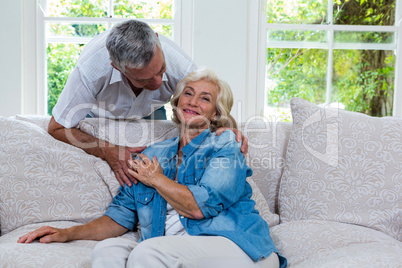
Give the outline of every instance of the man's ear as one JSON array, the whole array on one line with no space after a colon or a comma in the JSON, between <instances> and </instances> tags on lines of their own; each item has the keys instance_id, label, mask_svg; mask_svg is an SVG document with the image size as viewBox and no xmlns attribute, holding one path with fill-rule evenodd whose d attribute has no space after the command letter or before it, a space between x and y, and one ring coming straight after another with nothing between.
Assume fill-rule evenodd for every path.
<instances>
[{"instance_id":1,"label":"man's ear","mask_svg":"<svg viewBox=\"0 0 402 268\"><path fill-rule=\"evenodd\" d=\"M109 63L111 64L113 68L120 72L122 72L112 63L114 62Z\"/></svg>"}]
</instances>

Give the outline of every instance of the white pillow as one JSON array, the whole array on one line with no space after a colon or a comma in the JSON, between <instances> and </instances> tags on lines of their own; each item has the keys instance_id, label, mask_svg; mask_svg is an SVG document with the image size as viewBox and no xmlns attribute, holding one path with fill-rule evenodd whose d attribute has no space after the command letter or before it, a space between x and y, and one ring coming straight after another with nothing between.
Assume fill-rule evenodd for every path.
<instances>
[{"instance_id":1,"label":"white pillow","mask_svg":"<svg viewBox=\"0 0 402 268\"><path fill-rule=\"evenodd\" d=\"M281 182L279 200L280 217L282 222L311 219L320 219L361 225L381 231L401 241L402 237L402 216L401 212L402 192L402 119L393 117L377 118L358 113L320 107L300 98L294 98L291 102L293 121L293 128L288 146L285 169Z\"/></svg>"},{"instance_id":2,"label":"white pillow","mask_svg":"<svg viewBox=\"0 0 402 268\"><path fill-rule=\"evenodd\" d=\"M84 132L93 136L111 143L117 145L132 147L146 146L178 136L179 132L177 127L172 121L166 120L144 120L144 119L132 121L128 120L116 120L100 118L87 118L79 123L79 129Z\"/></svg>"},{"instance_id":3,"label":"white pillow","mask_svg":"<svg viewBox=\"0 0 402 268\"><path fill-rule=\"evenodd\" d=\"M88 154L82 150L54 139L44 130L38 126L24 121L2 118L0 117L0 219L1 231L3 235L21 226L33 223L67 220L83 223L102 216L112 200L112 195L104 181L102 175L97 169L110 169L106 162Z\"/></svg>"}]
</instances>

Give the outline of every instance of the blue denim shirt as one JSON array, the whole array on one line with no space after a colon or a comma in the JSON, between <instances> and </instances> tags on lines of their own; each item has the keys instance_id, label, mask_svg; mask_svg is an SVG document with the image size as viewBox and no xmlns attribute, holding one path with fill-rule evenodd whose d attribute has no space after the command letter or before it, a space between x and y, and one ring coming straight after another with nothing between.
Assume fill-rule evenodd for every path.
<instances>
[{"instance_id":1,"label":"blue denim shirt","mask_svg":"<svg viewBox=\"0 0 402 268\"><path fill-rule=\"evenodd\" d=\"M188 186L204 216L204 219L197 220L180 216L180 220L189 235L213 235L226 237L234 242L241 248L255 261L268 256L277 250L270 236L268 225L254 208L255 202L251 200L252 192L251 186L246 182L246 177L252 176L252 170L248 167L240 150L240 143L236 142L234 132L227 131L218 136L207 129L195 138L182 149L182 162L178 168L177 177L178 183ZM105 214L124 227L133 230L138 221L141 226L141 236L140 241L150 238L164 235L166 211L166 202L155 189L138 182L137 185L121 187L119 193L114 199ZM164 175L173 180L175 179L179 136L150 146L143 153L151 159L156 156L164 171ZM286 259L279 255L281 267L286 267Z\"/></svg>"}]
</instances>

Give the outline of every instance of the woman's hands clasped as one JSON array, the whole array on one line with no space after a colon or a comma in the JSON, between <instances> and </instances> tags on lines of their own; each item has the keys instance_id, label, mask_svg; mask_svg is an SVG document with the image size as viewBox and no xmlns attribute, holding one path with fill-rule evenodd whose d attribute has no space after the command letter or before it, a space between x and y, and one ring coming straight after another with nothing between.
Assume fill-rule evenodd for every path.
<instances>
[{"instance_id":1,"label":"woman's hands clasped","mask_svg":"<svg viewBox=\"0 0 402 268\"><path fill-rule=\"evenodd\" d=\"M128 161L129 168L128 172L136 179L141 182L145 185L153 188L156 181L160 176L164 176L163 170L155 156L150 160L147 156L143 154L138 154L139 159L131 160Z\"/></svg>"}]
</instances>

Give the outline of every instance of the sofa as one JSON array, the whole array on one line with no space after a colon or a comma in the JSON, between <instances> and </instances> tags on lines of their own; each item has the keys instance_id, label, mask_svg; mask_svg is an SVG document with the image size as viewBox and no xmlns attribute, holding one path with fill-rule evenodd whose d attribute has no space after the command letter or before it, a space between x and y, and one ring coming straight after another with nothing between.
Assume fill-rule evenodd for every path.
<instances>
[{"instance_id":1,"label":"sofa","mask_svg":"<svg viewBox=\"0 0 402 268\"><path fill-rule=\"evenodd\" d=\"M318 106L299 98L291 100L293 123L274 122L261 117L256 117L240 124L240 130L248 137L249 149L246 162L253 170L253 175L247 179L253 189L253 198L261 215L270 227L270 232L280 254L287 258L289 267L402 267L402 119L393 117L375 118L362 114ZM65 243L40 244L37 240L30 244L17 244L19 236L45 225L63 228L85 223L102 215L118 190L119 186L110 168L104 160L87 154L82 150L54 139L46 131L50 116L18 115L8 118L0 117L0 267L91 267L91 251L97 242L84 240ZM111 143L133 147L152 144L179 135L175 125L170 121L152 121L142 120L132 121L86 118L77 127L83 131ZM124 235L136 240L139 235L133 231Z\"/></svg>"}]
</instances>

